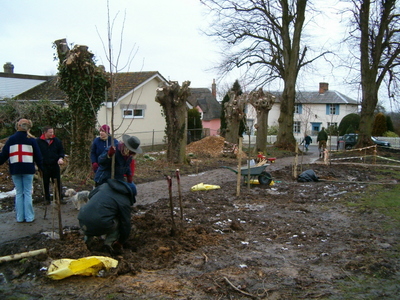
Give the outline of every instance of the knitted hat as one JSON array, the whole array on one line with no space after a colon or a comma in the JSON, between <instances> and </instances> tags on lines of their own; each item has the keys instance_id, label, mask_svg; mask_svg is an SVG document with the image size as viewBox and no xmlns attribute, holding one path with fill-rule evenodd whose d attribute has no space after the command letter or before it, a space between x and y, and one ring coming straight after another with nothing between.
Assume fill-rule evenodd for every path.
<instances>
[{"instance_id":1,"label":"knitted hat","mask_svg":"<svg viewBox=\"0 0 400 300\"><path fill-rule=\"evenodd\" d=\"M99 130L101 130L107 133L108 134L110 134L110 127L107 125L105 124L101 126Z\"/></svg>"}]
</instances>

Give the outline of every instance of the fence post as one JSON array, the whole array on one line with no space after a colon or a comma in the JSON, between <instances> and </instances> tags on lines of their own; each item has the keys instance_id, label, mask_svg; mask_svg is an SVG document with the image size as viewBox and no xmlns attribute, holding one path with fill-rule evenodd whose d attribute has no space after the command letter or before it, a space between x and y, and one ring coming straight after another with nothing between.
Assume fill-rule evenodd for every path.
<instances>
[{"instance_id":1,"label":"fence post","mask_svg":"<svg viewBox=\"0 0 400 300\"><path fill-rule=\"evenodd\" d=\"M151 148L153 152L154 150L154 138L155 132L153 128L152 135L152 147Z\"/></svg>"}]
</instances>

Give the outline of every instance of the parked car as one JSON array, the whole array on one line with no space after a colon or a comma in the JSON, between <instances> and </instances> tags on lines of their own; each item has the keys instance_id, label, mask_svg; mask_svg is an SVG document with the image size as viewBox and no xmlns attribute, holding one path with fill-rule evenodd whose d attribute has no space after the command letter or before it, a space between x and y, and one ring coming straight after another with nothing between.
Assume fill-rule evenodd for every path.
<instances>
[{"instance_id":1,"label":"parked car","mask_svg":"<svg viewBox=\"0 0 400 300\"><path fill-rule=\"evenodd\" d=\"M344 149L348 150L353 148L356 144L358 139L358 134L352 133L348 134L346 134L343 136L339 138L337 148L340 149ZM390 143L386 141L380 140L374 137L371 137L372 141L378 146L391 147Z\"/></svg>"}]
</instances>

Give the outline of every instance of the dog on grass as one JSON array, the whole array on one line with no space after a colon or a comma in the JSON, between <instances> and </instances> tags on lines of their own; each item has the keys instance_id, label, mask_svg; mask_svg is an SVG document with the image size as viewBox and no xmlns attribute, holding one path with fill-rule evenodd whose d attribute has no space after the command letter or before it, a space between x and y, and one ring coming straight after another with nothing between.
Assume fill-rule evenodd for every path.
<instances>
[{"instance_id":1,"label":"dog on grass","mask_svg":"<svg viewBox=\"0 0 400 300\"><path fill-rule=\"evenodd\" d=\"M68 197L69 197L69 199L73 204L75 208L79 211L81 207L87 203L89 199L88 197L90 192L90 191L85 190L77 192L73 189L67 189L65 192L65 196Z\"/></svg>"}]
</instances>

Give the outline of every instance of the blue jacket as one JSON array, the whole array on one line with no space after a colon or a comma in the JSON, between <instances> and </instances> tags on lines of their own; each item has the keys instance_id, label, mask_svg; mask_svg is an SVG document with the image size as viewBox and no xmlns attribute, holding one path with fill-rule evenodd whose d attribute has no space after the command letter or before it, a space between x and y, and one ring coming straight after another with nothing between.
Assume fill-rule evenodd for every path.
<instances>
[{"instance_id":1,"label":"blue jacket","mask_svg":"<svg viewBox=\"0 0 400 300\"><path fill-rule=\"evenodd\" d=\"M35 162L38 167L41 171L43 168L42 163L43 159L39 147L35 138L29 138L26 131L18 131L11 136L10 136L2 150L0 154L0 165L4 164L9 158L9 169L11 175L24 174L35 174Z\"/></svg>"},{"instance_id":2,"label":"blue jacket","mask_svg":"<svg viewBox=\"0 0 400 300\"><path fill-rule=\"evenodd\" d=\"M107 140L103 140L98 137L94 139L91 147L91 151L90 156L92 165L94 162L98 163L98 158L104 151L106 149L111 146L111 135L110 137L109 135ZM118 144L118 140L114 139L114 145L117 146Z\"/></svg>"},{"instance_id":3,"label":"blue jacket","mask_svg":"<svg viewBox=\"0 0 400 300\"><path fill-rule=\"evenodd\" d=\"M136 190L136 186L119 180L109 179L107 182L97 187L89 193L89 202L80 210L78 217L80 226L85 228L85 235L94 236L99 236L107 233L114 225L114 219L119 220L119 242L123 243L128 239L131 229L131 207L135 202Z\"/></svg>"},{"instance_id":4,"label":"blue jacket","mask_svg":"<svg viewBox=\"0 0 400 300\"><path fill-rule=\"evenodd\" d=\"M98 160L99 167L95 174L94 181L99 185L105 182L111 178L111 170L112 158L108 158L108 152L109 148L106 148L103 152L99 157ZM114 179L124 180L124 175L130 176L132 175L130 165L132 160L132 156L124 157L116 146L116 151L114 155L115 157L115 170Z\"/></svg>"}]
</instances>

